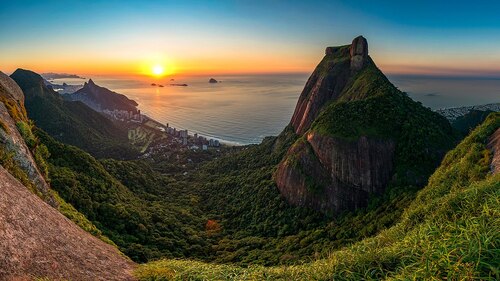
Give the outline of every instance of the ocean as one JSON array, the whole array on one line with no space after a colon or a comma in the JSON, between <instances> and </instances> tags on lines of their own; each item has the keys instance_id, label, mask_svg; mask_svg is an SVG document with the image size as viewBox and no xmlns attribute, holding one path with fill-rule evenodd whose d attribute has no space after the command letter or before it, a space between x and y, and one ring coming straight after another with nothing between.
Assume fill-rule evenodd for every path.
<instances>
[{"instance_id":1,"label":"ocean","mask_svg":"<svg viewBox=\"0 0 500 281\"><path fill-rule=\"evenodd\" d=\"M243 144L260 143L264 137L278 135L289 122L295 108L296 102L310 74L289 74L218 76L212 77L222 82L210 85L208 76L176 77L172 82L170 77L161 79L145 79L141 77L122 77L100 76L91 77L95 83L127 96L138 102L140 111L158 121L180 129L187 129L190 134L197 133L204 136L217 139L230 144ZM423 105L434 109L500 102L500 79L465 77L435 77L394 75L388 77L391 82L415 100L420 101ZM69 84L82 83L82 79L55 79L55 83L65 82ZM186 87L168 85L173 83L189 85ZM151 87L151 83L161 84L165 87Z\"/></svg>"}]
</instances>

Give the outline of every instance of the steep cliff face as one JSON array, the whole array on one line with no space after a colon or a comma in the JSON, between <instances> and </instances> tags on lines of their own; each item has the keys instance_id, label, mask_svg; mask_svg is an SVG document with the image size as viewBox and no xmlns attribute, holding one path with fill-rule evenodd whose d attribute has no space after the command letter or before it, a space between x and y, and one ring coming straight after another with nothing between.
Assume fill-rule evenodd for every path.
<instances>
[{"instance_id":1,"label":"steep cliff face","mask_svg":"<svg viewBox=\"0 0 500 281\"><path fill-rule=\"evenodd\" d=\"M349 45L337 47L327 47L325 51L325 56L308 80L305 87L300 96L295 109L291 122L297 134L302 134L307 131L312 123L318 115L325 104L332 100L338 99L343 92L350 78L356 74L368 61L368 44L365 38L360 36L354 39L353 43Z\"/></svg>"},{"instance_id":2,"label":"steep cliff face","mask_svg":"<svg viewBox=\"0 0 500 281\"><path fill-rule=\"evenodd\" d=\"M17 125L21 123L29 123L24 106L24 97L23 93L17 84L8 76L1 72L0 73L0 149L2 153L2 162L7 161L12 162L22 170L34 187L33 191L39 193L44 200L52 206L58 205L49 191L49 187L37 166L33 156L20 133Z\"/></svg>"},{"instance_id":3,"label":"steep cliff face","mask_svg":"<svg viewBox=\"0 0 500 281\"><path fill-rule=\"evenodd\" d=\"M488 148L492 151L493 155L492 161L491 162L491 171L496 174L496 173L500 173L500 129L499 127L492 135L489 140L488 144ZM497 115L497 118L500 118L500 115Z\"/></svg>"},{"instance_id":4,"label":"steep cliff face","mask_svg":"<svg viewBox=\"0 0 500 281\"><path fill-rule=\"evenodd\" d=\"M368 55L368 44L364 37L356 37L351 45L326 48L326 54L309 79L298 101L291 123L299 139L289 150L283 161L279 164L275 177L277 185L282 195L293 205L306 206L327 213L338 213L345 210L352 210L366 206L370 195L383 193L391 181L403 184L424 184L428 176L438 164L444 152L451 147L454 141L453 132L449 124L444 118L415 102L394 87L380 71Z\"/></svg>"}]
</instances>

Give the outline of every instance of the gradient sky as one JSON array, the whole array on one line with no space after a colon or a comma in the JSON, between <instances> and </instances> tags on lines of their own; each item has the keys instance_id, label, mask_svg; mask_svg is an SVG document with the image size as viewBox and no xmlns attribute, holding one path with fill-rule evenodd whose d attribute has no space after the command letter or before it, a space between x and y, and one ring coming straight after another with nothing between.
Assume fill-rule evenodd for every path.
<instances>
[{"instance_id":1,"label":"gradient sky","mask_svg":"<svg viewBox=\"0 0 500 281\"><path fill-rule=\"evenodd\" d=\"M9 73L19 67L41 72L65 72L81 74L135 74L149 71L153 64L162 64L170 72L182 74L251 73L260 72L310 72L323 56L325 47L348 44L355 36L362 34L368 39L371 55L383 71L393 73L500 76L500 1L354 1L125 1L19 1L0 2L0 70Z\"/></svg>"}]
</instances>

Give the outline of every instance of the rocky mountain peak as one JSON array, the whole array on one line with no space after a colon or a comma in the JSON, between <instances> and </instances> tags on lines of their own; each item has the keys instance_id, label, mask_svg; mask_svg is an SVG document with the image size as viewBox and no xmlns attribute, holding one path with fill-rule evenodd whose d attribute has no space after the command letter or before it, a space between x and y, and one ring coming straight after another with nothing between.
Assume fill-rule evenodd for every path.
<instances>
[{"instance_id":1,"label":"rocky mountain peak","mask_svg":"<svg viewBox=\"0 0 500 281\"><path fill-rule=\"evenodd\" d=\"M9 76L19 85L20 81L22 81L23 85L27 88L34 88L43 87L45 86L44 79L38 74L32 71L19 68L13 73ZM23 89L24 95L26 95L26 93Z\"/></svg>"},{"instance_id":2,"label":"rocky mountain peak","mask_svg":"<svg viewBox=\"0 0 500 281\"><path fill-rule=\"evenodd\" d=\"M349 81L353 79L355 73L360 71L367 66L370 62L368 54L368 44L366 38L359 36L353 40L351 45L338 46L334 47L327 47L325 51L325 56L308 80L306 85L299 98L291 123L297 134L303 134L308 130L313 121L318 115L324 105L333 100L341 98Z\"/></svg>"},{"instance_id":3,"label":"rocky mountain peak","mask_svg":"<svg viewBox=\"0 0 500 281\"><path fill-rule=\"evenodd\" d=\"M368 43L364 37L360 36L354 39L350 45L326 48L325 55L308 80L300 96L290 123L298 139L289 149L277 169L275 179L279 190L289 203L333 214L365 207L373 194L382 194L390 182L396 179L411 185L420 185L425 182L432 169L438 165L444 151L451 146L453 139L450 124L442 117L412 100L393 85L377 67L368 54ZM418 159L418 164L411 161Z\"/></svg>"},{"instance_id":4,"label":"rocky mountain peak","mask_svg":"<svg viewBox=\"0 0 500 281\"><path fill-rule=\"evenodd\" d=\"M351 69L356 70L356 71L361 69L365 64L368 57L368 44L366 39L362 36L358 36L353 40L351 45L350 47L351 65Z\"/></svg>"},{"instance_id":5,"label":"rocky mountain peak","mask_svg":"<svg viewBox=\"0 0 500 281\"><path fill-rule=\"evenodd\" d=\"M89 79L82 88L75 92L69 95L64 96L65 99L71 101L80 101L84 103L88 106L97 111L101 111L105 109L110 110L124 110L133 112L137 112L137 107L138 105L135 101L128 98L124 95L117 93L106 88L98 85L91 79Z\"/></svg>"},{"instance_id":6,"label":"rocky mountain peak","mask_svg":"<svg viewBox=\"0 0 500 281\"><path fill-rule=\"evenodd\" d=\"M89 79L87 83L86 81L84 84L84 88L94 87L97 86L92 79Z\"/></svg>"},{"instance_id":7,"label":"rocky mountain peak","mask_svg":"<svg viewBox=\"0 0 500 281\"><path fill-rule=\"evenodd\" d=\"M12 98L21 103L25 102L24 101L24 95L20 87L7 75L0 71L0 87L4 88L5 90L4 92L10 94Z\"/></svg>"}]
</instances>

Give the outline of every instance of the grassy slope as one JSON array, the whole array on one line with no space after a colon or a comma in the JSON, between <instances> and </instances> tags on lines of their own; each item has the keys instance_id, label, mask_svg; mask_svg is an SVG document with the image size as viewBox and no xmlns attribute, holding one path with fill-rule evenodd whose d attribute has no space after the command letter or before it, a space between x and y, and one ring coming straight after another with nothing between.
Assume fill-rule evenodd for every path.
<instances>
[{"instance_id":1,"label":"grassy slope","mask_svg":"<svg viewBox=\"0 0 500 281\"><path fill-rule=\"evenodd\" d=\"M490 153L486 148L487 139L500 125L500 114L492 114L487 120L453 150L447 154L441 165L431 177L428 184L406 210L398 224L382 232L378 235L334 252L327 258L318 260L304 265L267 267L257 266L246 268L230 265L220 265L183 260L163 260L143 265L135 272L139 279L144 280L318 280L337 279L362 280L396 279L441 280L446 278L450 280L472 279L499 280L500 253L498 249L500 238L500 175L489 174Z\"/></svg>"},{"instance_id":2,"label":"grassy slope","mask_svg":"<svg viewBox=\"0 0 500 281\"><path fill-rule=\"evenodd\" d=\"M489 110L485 111L476 110L472 110L463 116L461 116L451 122L451 125L457 130L465 136L470 133L470 131L480 124L486 119L489 114L493 112Z\"/></svg>"}]
</instances>

